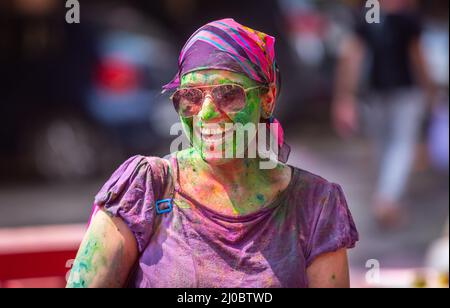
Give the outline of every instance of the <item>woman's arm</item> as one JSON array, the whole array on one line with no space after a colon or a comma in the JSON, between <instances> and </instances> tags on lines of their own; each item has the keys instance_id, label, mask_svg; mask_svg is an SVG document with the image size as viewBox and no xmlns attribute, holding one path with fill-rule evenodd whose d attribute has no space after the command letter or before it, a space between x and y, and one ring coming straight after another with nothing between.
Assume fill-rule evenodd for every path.
<instances>
[{"instance_id":1,"label":"woman's arm","mask_svg":"<svg viewBox=\"0 0 450 308\"><path fill-rule=\"evenodd\" d=\"M364 42L355 35L349 35L342 43L336 69L335 80L334 98L332 104L332 119L334 127L339 136L344 138L351 137L358 128L357 99L357 91L362 69L362 66L366 48Z\"/></svg>"},{"instance_id":2,"label":"woman's arm","mask_svg":"<svg viewBox=\"0 0 450 308\"><path fill-rule=\"evenodd\" d=\"M342 249L335 252L324 254L316 258L307 270L307 274L310 288L349 288L350 284L348 262L346 249Z\"/></svg>"},{"instance_id":3,"label":"woman's arm","mask_svg":"<svg viewBox=\"0 0 450 308\"><path fill-rule=\"evenodd\" d=\"M419 37L410 43L409 49L409 53L411 61L414 71L416 79L420 85L427 95L428 102L430 107L433 107L437 94L437 87L429 73L429 68L426 60L425 53L423 49Z\"/></svg>"},{"instance_id":4,"label":"woman's arm","mask_svg":"<svg viewBox=\"0 0 450 308\"><path fill-rule=\"evenodd\" d=\"M133 235L124 222L119 218L109 216L106 212L101 210L95 216L82 242L72 269L67 285L68 288L108 287L112 288L117 287L123 287L136 260L138 255L137 243Z\"/></svg>"}]
</instances>

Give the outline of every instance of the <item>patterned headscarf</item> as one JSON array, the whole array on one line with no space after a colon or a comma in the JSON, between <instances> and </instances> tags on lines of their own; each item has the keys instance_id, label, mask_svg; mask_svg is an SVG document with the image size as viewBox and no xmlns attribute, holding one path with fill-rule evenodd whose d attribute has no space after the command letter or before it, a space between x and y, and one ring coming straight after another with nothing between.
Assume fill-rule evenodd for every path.
<instances>
[{"instance_id":1,"label":"patterned headscarf","mask_svg":"<svg viewBox=\"0 0 450 308\"><path fill-rule=\"evenodd\" d=\"M278 68L275 59L275 38L266 34L247 27L240 24L230 18L210 22L199 29L188 39L181 52L178 61L178 72L171 82L163 87L163 93L178 88L180 84L181 77L186 74L195 71L209 69L215 69L226 70L246 75L251 79L261 84L268 86L273 85L277 86L277 94L280 89L278 72ZM278 130L279 156L280 161L286 162L288 158L290 150L289 146L284 143L284 134L280 123L276 119L272 118L267 122L277 124Z\"/></svg>"},{"instance_id":2,"label":"patterned headscarf","mask_svg":"<svg viewBox=\"0 0 450 308\"><path fill-rule=\"evenodd\" d=\"M264 85L277 84L277 66L275 60L275 52L274 50L275 38L266 34L241 25L232 19L228 18L209 23L197 30L188 40L181 51L178 62L179 70L174 79L168 84L163 87L164 90L173 90L180 86L180 78L184 75L190 72L205 69L222 69L244 74L255 81Z\"/></svg>"}]
</instances>

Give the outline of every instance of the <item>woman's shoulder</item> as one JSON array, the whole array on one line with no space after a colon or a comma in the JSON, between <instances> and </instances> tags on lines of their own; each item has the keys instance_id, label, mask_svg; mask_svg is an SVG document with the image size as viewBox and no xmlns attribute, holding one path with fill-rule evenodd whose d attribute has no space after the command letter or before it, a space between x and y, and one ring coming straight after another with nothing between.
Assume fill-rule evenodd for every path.
<instances>
[{"instance_id":1,"label":"woman's shoulder","mask_svg":"<svg viewBox=\"0 0 450 308\"><path fill-rule=\"evenodd\" d=\"M168 160L157 156L152 156L136 155L129 158L122 163L116 170L111 178L127 178L139 176L144 177L150 176L155 177L155 176L167 173L169 166Z\"/></svg>"},{"instance_id":2,"label":"woman's shoulder","mask_svg":"<svg viewBox=\"0 0 450 308\"><path fill-rule=\"evenodd\" d=\"M330 181L321 176L297 167L292 167L293 169L293 182L290 194L291 200L295 205L296 210L300 216L310 221L313 221L324 215L332 215L337 212L344 212L349 215L350 214L346 198L343 190L340 185Z\"/></svg>"},{"instance_id":3,"label":"woman's shoulder","mask_svg":"<svg viewBox=\"0 0 450 308\"><path fill-rule=\"evenodd\" d=\"M353 248L359 237L356 227L341 186L313 173L299 168L293 167L296 175L296 181L293 194L296 212L301 233L304 240L305 254L308 267L318 255L328 252L332 252L342 248Z\"/></svg>"},{"instance_id":4,"label":"woman's shoulder","mask_svg":"<svg viewBox=\"0 0 450 308\"><path fill-rule=\"evenodd\" d=\"M169 163L166 159L155 156L136 155L129 158L119 165L109 178L95 197L95 204L103 204L115 199L126 191L133 190L141 190L145 191L151 189L155 190L160 190L162 187L169 174Z\"/></svg>"},{"instance_id":5,"label":"woman's shoulder","mask_svg":"<svg viewBox=\"0 0 450 308\"><path fill-rule=\"evenodd\" d=\"M113 173L100 190L95 197L94 202L95 206L104 210L109 214L116 217L120 217L127 225L137 240L139 250L141 253L146 246L152 233L156 213L155 206L156 201L162 198L169 182L169 162L163 158L152 156L135 155L131 157L121 164Z\"/></svg>"},{"instance_id":6,"label":"woman's shoulder","mask_svg":"<svg viewBox=\"0 0 450 308\"><path fill-rule=\"evenodd\" d=\"M167 159L156 156L135 155L130 157L120 164L113 174L116 173L122 174L125 173L133 173L133 171L144 169L150 169L167 168Z\"/></svg>"},{"instance_id":7,"label":"woman's shoulder","mask_svg":"<svg viewBox=\"0 0 450 308\"><path fill-rule=\"evenodd\" d=\"M292 177L295 182L294 188L297 193L309 194L313 194L328 193L334 190L340 190L340 185L330 181L321 176L300 168L290 165L292 169Z\"/></svg>"}]
</instances>

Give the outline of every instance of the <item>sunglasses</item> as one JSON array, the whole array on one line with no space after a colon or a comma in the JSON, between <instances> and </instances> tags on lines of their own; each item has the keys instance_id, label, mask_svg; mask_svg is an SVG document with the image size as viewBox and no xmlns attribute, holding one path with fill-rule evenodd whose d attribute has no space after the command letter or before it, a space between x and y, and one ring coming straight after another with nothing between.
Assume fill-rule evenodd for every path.
<instances>
[{"instance_id":1,"label":"sunglasses","mask_svg":"<svg viewBox=\"0 0 450 308\"><path fill-rule=\"evenodd\" d=\"M171 97L172 101L177 112L184 117L192 117L196 115L201 111L203 103L207 93L209 93L218 109L227 114L232 114L241 111L246 105L246 95L249 91L261 88L269 88L265 86L258 86L247 88L245 88L237 84L223 84L219 85L206 86L182 88L178 89Z\"/></svg>"}]
</instances>

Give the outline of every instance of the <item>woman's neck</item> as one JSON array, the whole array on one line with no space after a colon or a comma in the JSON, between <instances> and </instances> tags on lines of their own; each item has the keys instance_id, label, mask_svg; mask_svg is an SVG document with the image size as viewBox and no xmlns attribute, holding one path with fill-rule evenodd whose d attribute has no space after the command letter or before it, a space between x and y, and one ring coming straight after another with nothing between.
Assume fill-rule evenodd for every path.
<instances>
[{"instance_id":1,"label":"woman's neck","mask_svg":"<svg viewBox=\"0 0 450 308\"><path fill-rule=\"evenodd\" d=\"M190 159L207 178L211 178L225 186L238 185L241 187L254 186L256 181L268 175L267 170L261 170L259 162L259 158L241 158L231 159L223 163L217 164L207 163L196 150L190 155Z\"/></svg>"},{"instance_id":2,"label":"woman's neck","mask_svg":"<svg viewBox=\"0 0 450 308\"><path fill-rule=\"evenodd\" d=\"M271 202L276 196L288 186L291 178L291 170L282 164L278 164L276 168L272 170L259 169L259 159L234 159L222 164L211 164L204 161L199 153L193 149L190 149L177 154L180 170L180 183L182 190L191 196L212 207L216 210L225 214L236 215L248 214L265 206Z\"/></svg>"}]
</instances>

